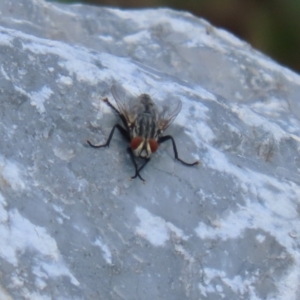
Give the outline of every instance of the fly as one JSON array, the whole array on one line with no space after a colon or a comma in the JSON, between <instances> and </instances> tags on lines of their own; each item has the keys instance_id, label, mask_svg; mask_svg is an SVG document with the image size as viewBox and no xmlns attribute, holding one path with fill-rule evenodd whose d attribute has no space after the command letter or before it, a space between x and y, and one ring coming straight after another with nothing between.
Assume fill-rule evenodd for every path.
<instances>
[{"instance_id":1,"label":"fly","mask_svg":"<svg viewBox=\"0 0 300 300\"><path fill-rule=\"evenodd\" d=\"M192 166L197 165L199 161L188 163L179 158L177 148L174 139L171 135L163 135L164 132L174 120L181 110L182 104L180 100L160 107L156 105L148 94L142 94L138 97L134 97L121 86L115 84L110 88L117 105L117 109L107 98L102 99L119 117L123 123L124 127L119 124L114 125L105 144L99 145L94 145L88 139L87 142L91 147L96 148L108 147L116 128L129 143L127 150L135 169L135 175L131 177L132 179L138 177L143 181L145 181L140 174L141 170L145 167L150 160L153 153L157 150L159 145L169 140L172 142L173 149L175 158L183 164L187 166ZM142 165L138 167L135 157L138 157L144 160Z\"/></svg>"}]
</instances>

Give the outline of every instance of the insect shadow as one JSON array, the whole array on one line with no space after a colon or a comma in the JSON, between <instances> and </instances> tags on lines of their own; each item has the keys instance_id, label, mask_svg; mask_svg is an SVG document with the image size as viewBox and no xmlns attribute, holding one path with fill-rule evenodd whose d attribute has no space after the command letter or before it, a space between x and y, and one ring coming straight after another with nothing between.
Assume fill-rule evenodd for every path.
<instances>
[{"instance_id":1,"label":"insect shadow","mask_svg":"<svg viewBox=\"0 0 300 300\"><path fill-rule=\"evenodd\" d=\"M161 106L155 104L148 94L142 94L136 97L131 94L124 88L121 85L115 84L111 86L111 92L118 107L115 107L106 97L102 100L118 115L122 122L123 126L117 123L113 127L105 144L98 145L94 145L88 139L87 142L91 147L96 148L108 147L116 128L129 143L127 150L135 170L135 175L131 177L132 179L139 177L144 183L145 181L140 174L141 170L147 165L151 158L151 155L157 150L159 145L170 140L172 144L175 158L183 164L187 166L193 166L199 164L199 160L190 164L179 158L175 140L171 135L163 135L164 132L174 120L181 110L182 104L180 100L170 101ZM136 157L145 161L139 166L136 161Z\"/></svg>"}]
</instances>

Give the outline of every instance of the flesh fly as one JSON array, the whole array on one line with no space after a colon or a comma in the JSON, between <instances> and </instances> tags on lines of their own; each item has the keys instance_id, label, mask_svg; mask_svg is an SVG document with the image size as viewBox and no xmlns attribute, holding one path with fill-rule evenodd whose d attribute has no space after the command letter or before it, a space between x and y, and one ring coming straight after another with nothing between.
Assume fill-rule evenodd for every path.
<instances>
[{"instance_id":1,"label":"flesh fly","mask_svg":"<svg viewBox=\"0 0 300 300\"><path fill-rule=\"evenodd\" d=\"M129 92L119 85L114 84L111 88L111 91L117 105L116 108L106 97L102 100L118 115L122 122L124 127L119 124L114 125L105 144L99 145L94 145L88 139L87 142L91 147L96 148L108 147L114 134L116 128L128 142L129 146L127 150L135 169L135 175L131 177L132 179L138 177L143 181L145 181L140 174L141 170L145 167L150 160L153 153L158 149L159 145L169 140L172 142L173 149L175 158L183 164L187 166L192 166L198 164L199 162L188 163L179 158L177 148L174 139L171 135L163 135L164 132L180 112L182 106L181 101L173 101L160 107L156 105L148 94L142 94L137 97L132 96ZM144 160L144 161L139 167L136 161L136 156Z\"/></svg>"}]
</instances>

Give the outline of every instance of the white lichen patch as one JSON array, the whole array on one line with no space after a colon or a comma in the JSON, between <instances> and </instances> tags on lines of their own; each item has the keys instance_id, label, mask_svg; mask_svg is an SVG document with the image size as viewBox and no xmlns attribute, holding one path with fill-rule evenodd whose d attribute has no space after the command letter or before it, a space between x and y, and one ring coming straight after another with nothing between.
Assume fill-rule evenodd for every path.
<instances>
[{"instance_id":1,"label":"white lichen patch","mask_svg":"<svg viewBox=\"0 0 300 300\"><path fill-rule=\"evenodd\" d=\"M135 211L135 212L138 217L140 221L139 225L136 229L136 233L150 242L152 245L157 246L162 246L166 243L169 238L169 233L167 228L166 227L166 223L162 218L155 216L154 216L147 211L147 210L140 207L137 207Z\"/></svg>"},{"instance_id":2,"label":"white lichen patch","mask_svg":"<svg viewBox=\"0 0 300 300\"><path fill-rule=\"evenodd\" d=\"M14 163L13 162L6 159L2 156L0 154L0 185L4 188L8 186L12 188L13 190L24 189L25 187L25 183L22 177L20 168Z\"/></svg>"},{"instance_id":3,"label":"white lichen patch","mask_svg":"<svg viewBox=\"0 0 300 300\"><path fill-rule=\"evenodd\" d=\"M166 221L159 217L151 214L150 212L145 209L140 207L136 207L135 212L140 221L139 225L136 229L136 233L150 242L153 246L164 246L167 241L174 235L178 239L183 240L187 240L188 237L184 235L183 231L171 223Z\"/></svg>"},{"instance_id":4,"label":"white lichen patch","mask_svg":"<svg viewBox=\"0 0 300 300\"><path fill-rule=\"evenodd\" d=\"M7 221L8 219L8 215L6 209L5 209L7 205L7 203L1 193L0 194L0 223L3 223Z\"/></svg>"},{"instance_id":5,"label":"white lichen patch","mask_svg":"<svg viewBox=\"0 0 300 300\"><path fill-rule=\"evenodd\" d=\"M55 240L48 234L44 228L34 225L20 214L16 209L14 209L8 212L8 217L9 223L4 222L0 224L0 234L2 242L2 246L0 248L0 257L5 260L17 269L19 262L19 257L27 252L36 253L33 259L31 272L36 272L37 269L41 271L43 280L64 276L69 277L72 284L77 286L79 283L66 266L58 249ZM20 281L28 275L23 274L24 277L18 277ZM39 277L38 273L35 274Z\"/></svg>"},{"instance_id":6,"label":"white lichen patch","mask_svg":"<svg viewBox=\"0 0 300 300\"><path fill-rule=\"evenodd\" d=\"M73 83L73 81L71 77L67 76L60 75L57 80L57 83L68 86L71 86Z\"/></svg>"},{"instance_id":7,"label":"white lichen patch","mask_svg":"<svg viewBox=\"0 0 300 300\"><path fill-rule=\"evenodd\" d=\"M45 108L44 104L46 100L48 100L53 93L53 92L49 87L45 86L40 90L35 92L31 92L28 96L29 96L31 105L36 107L39 113L41 114L45 112Z\"/></svg>"},{"instance_id":8,"label":"white lichen patch","mask_svg":"<svg viewBox=\"0 0 300 300\"><path fill-rule=\"evenodd\" d=\"M5 288L0 285L0 299L7 300L13 300L12 296L8 295L10 294L5 290Z\"/></svg>"},{"instance_id":9,"label":"white lichen patch","mask_svg":"<svg viewBox=\"0 0 300 300\"><path fill-rule=\"evenodd\" d=\"M103 257L104 259L108 264L112 264L112 256L111 252L108 247L105 243L103 243L102 239L99 237L98 237L93 244L97 246L101 249L103 253Z\"/></svg>"},{"instance_id":10,"label":"white lichen patch","mask_svg":"<svg viewBox=\"0 0 300 300\"><path fill-rule=\"evenodd\" d=\"M68 161L72 159L73 156L74 158L75 152L73 149L68 149L62 146L61 147L57 147L53 148L53 152L55 155L55 156L64 161Z\"/></svg>"}]
</instances>

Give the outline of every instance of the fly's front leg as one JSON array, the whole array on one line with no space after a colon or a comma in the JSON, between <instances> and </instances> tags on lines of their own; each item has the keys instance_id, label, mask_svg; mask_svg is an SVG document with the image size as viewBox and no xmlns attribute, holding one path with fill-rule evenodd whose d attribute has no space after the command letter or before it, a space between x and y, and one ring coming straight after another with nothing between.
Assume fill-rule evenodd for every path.
<instances>
[{"instance_id":1,"label":"fly's front leg","mask_svg":"<svg viewBox=\"0 0 300 300\"><path fill-rule=\"evenodd\" d=\"M175 159L176 159L185 165L190 166L196 165L199 164L199 161L195 161L194 163L188 163L179 158L177 150L176 144L172 136L171 135L167 135L167 136L160 137L158 141L159 145L160 144L168 140L170 140L172 141L173 149L175 157Z\"/></svg>"},{"instance_id":2,"label":"fly's front leg","mask_svg":"<svg viewBox=\"0 0 300 300\"><path fill-rule=\"evenodd\" d=\"M135 168L135 175L130 178L133 179L137 177L139 177L144 183L145 181L141 176L139 172L147 163L150 159L147 159L145 163L139 168L138 169L137 163L136 163L134 154L131 148L129 147L128 146L127 151L130 156L132 162Z\"/></svg>"},{"instance_id":3,"label":"fly's front leg","mask_svg":"<svg viewBox=\"0 0 300 300\"><path fill-rule=\"evenodd\" d=\"M145 158L145 161L142 165L138 170L138 173L145 167L150 160L152 158Z\"/></svg>"},{"instance_id":4,"label":"fly's front leg","mask_svg":"<svg viewBox=\"0 0 300 300\"><path fill-rule=\"evenodd\" d=\"M109 145L115 130L117 128L124 138L126 138L127 141L130 141L130 137L129 134L121 125L117 124L112 128L112 129L107 140L105 144L100 145L96 145L92 144L88 139L87 142L91 147L96 148L108 147Z\"/></svg>"}]
</instances>

